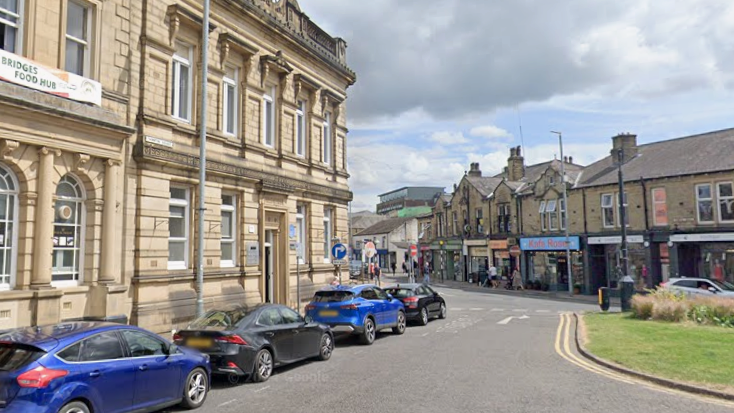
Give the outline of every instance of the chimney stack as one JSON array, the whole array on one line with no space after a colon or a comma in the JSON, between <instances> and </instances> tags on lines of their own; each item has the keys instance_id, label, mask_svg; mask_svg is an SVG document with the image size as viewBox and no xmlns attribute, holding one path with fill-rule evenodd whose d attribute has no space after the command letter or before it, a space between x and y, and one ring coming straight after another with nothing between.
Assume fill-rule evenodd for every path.
<instances>
[{"instance_id":1,"label":"chimney stack","mask_svg":"<svg viewBox=\"0 0 734 413\"><path fill-rule=\"evenodd\" d=\"M619 161L618 151L622 150L624 156L622 162L625 162L637 155L638 149L636 135L628 133L621 133L612 138L613 142L613 148L610 153L615 162Z\"/></svg>"},{"instance_id":2,"label":"chimney stack","mask_svg":"<svg viewBox=\"0 0 734 413\"><path fill-rule=\"evenodd\" d=\"M508 175L507 179L510 181L517 181L521 180L524 176L525 171L524 168L524 159L521 153L521 148L522 147L518 146L510 149L510 156L508 159Z\"/></svg>"},{"instance_id":3,"label":"chimney stack","mask_svg":"<svg viewBox=\"0 0 734 413\"><path fill-rule=\"evenodd\" d=\"M468 172L468 176L477 177L481 177L482 175L480 168L480 164L478 163L471 163L470 167L470 171Z\"/></svg>"}]
</instances>

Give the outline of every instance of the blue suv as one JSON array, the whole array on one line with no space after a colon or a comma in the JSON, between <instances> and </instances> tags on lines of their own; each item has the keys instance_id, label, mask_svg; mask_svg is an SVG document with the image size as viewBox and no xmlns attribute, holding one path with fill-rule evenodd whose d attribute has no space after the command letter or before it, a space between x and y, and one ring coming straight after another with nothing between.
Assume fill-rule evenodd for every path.
<instances>
[{"instance_id":1,"label":"blue suv","mask_svg":"<svg viewBox=\"0 0 734 413\"><path fill-rule=\"evenodd\" d=\"M375 285L359 285L357 286L335 286L316 292L314 297L310 304L306 306L306 317L320 323L329 325L334 333L345 333L358 335L363 344L372 344L376 336L376 332L390 327L395 334L404 334L406 327L405 309L402 302L394 298Z\"/></svg>"},{"instance_id":2,"label":"blue suv","mask_svg":"<svg viewBox=\"0 0 734 413\"><path fill-rule=\"evenodd\" d=\"M43 327L33 327L10 330L0 333L0 413L82 413L99 412L112 413L156 411L179 403L188 409L198 408L204 403L209 389L210 371L208 356L186 348L180 348L152 333L139 328L117 324L92 322L75 322Z\"/></svg>"}]
</instances>

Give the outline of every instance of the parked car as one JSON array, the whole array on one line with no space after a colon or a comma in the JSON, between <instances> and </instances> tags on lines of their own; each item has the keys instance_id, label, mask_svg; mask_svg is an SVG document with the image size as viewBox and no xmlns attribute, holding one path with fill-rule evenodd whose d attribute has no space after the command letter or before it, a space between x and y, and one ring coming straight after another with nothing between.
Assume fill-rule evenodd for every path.
<instances>
[{"instance_id":1,"label":"parked car","mask_svg":"<svg viewBox=\"0 0 734 413\"><path fill-rule=\"evenodd\" d=\"M356 279L360 277L362 273L363 267L363 263L359 260L352 260L351 262L350 260L349 270L350 278L352 279Z\"/></svg>"},{"instance_id":2,"label":"parked car","mask_svg":"<svg viewBox=\"0 0 734 413\"><path fill-rule=\"evenodd\" d=\"M678 291L683 293L690 297L699 296L718 296L734 298L734 285L727 282L721 282L716 280L704 278L670 278L668 282L662 284L663 287L674 291Z\"/></svg>"},{"instance_id":3,"label":"parked car","mask_svg":"<svg viewBox=\"0 0 734 413\"><path fill-rule=\"evenodd\" d=\"M446 304L444 298L437 292L427 285L414 283L399 284L395 286L387 287L385 291L402 302L405 308L407 321L417 321L422 326L427 325L430 318L435 317L442 319L446 318L447 314Z\"/></svg>"},{"instance_id":4,"label":"parked car","mask_svg":"<svg viewBox=\"0 0 734 413\"><path fill-rule=\"evenodd\" d=\"M151 412L178 404L190 409L198 408L205 402L209 388L210 378L209 357L199 352L179 347L150 332L136 327L100 322L74 322L41 327L33 327L10 330L0 335L0 413L38 412L42 413Z\"/></svg>"},{"instance_id":5,"label":"parked car","mask_svg":"<svg viewBox=\"0 0 734 413\"><path fill-rule=\"evenodd\" d=\"M311 358L327 360L331 357L334 347L334 337L328 326L306 321L295 311L285 306L272 304L261 304L252 307L239 306L224 310L212 310L193 322L185 329L178 332L174 335L175 342L205 352L210 356L213 374L249 378L256 382L264 382L270 377L275 367Z\"/></svg>"},{"instance_id":6,"label":"parked car","mask_svg":"<svg viewBox=\"0 0 734 413\"><path fill-rule=\"evenodd\" d=\"M378 331L389 328L396 334L404 334L406 326L406 318L404 304L388 294L380 288L374 285L360 285L356 286L335 286L316 292L311 303L306 306L306 314L309 318L330 326L334 332L358 335L363 344L373 344Z\"/></svg>"}]
</instances>

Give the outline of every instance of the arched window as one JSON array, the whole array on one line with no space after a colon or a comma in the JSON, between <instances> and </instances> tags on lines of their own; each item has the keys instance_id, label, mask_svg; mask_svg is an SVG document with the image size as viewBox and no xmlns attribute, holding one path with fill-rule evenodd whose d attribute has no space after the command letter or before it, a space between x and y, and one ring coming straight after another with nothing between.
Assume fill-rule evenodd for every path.
<instances>
[{"instance_id":1,"label":"arched window","mask_svg":"<svg viewBox=\"0 0 734 413\"><path fill-rule=\"evenodd\" d=\"M77 179L67 174L60 181L57 186L56 194L53 247L52 279L54 283L63 284L76 284L80 279L84 233L84 191Z\"/></svg>"},{"instance_id":2,"label":"arched window","mask_svg":"<svg viewBox=\"0 0 734 413\"><path fill-rule=\"evenodd\" d=\"M15 245L16 241L15 236L17 228L17 186L15 178L11 172L0 164L0 290L11 289L14 283L16 250Z\"/></svg>"}]
</instances>

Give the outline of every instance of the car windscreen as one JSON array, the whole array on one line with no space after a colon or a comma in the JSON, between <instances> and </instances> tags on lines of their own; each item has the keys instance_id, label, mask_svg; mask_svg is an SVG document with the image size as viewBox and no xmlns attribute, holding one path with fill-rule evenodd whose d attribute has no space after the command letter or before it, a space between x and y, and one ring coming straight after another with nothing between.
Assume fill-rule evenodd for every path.
<instances>
[{"instance_id":1,"label":"car windscreen","mask_svg":"<svg viewBox=\"0 0 734 413\"><path fill-rule=\"evenodd\" d=\"M203 329L211 327L232 328L242 321L255 310L251 309L243 308L228 310L219 310L211 311L203 316L195 320L189 325L188 329Z\"/></svg>"},{"instance_id":2,"label":"car windscreen","mask_svg":"<svg viewBox=\"0 0 734 413\"><path fill-rule=\"evenodd\" d=\"M327 303L334 302L339 302L348 301L353 298L353 293L348 291L320 291L316 292L313 300L315 302Z\"/></svg>"},{"instance_id":3,"label":"car windscreen","mask_svg":"<svg viewBox=\"0 0 734 413\"><path fill-rule=\"evenodd\" d=\"M10 342L2 342L0 345L0 371L14 371L23 367L29 364L42 356L44 352L34 347Z\"/></svg>"},{"instance_id":4,"label":"car windscreen","mask_svg":"<svg viewBox=\"0 0 734 413\"><path fill-rule=\"evenodd\" d=\"M390 294L395 298L405 298L415 296L415 292L411 289L397 288L389 288L385 290L385 291Z\"/></svg>"},{"instance_id":5,"label":"car windscreen","mask_svg":"<svg viewBox=\"0 0 734 413\"><path fill-rule=\"evenodd\" d=\"M721 289L725 291L734 291L734 285L730 283L725 281L711 280L710 281L712 282Z\"/></svg>"}]
</instances>

